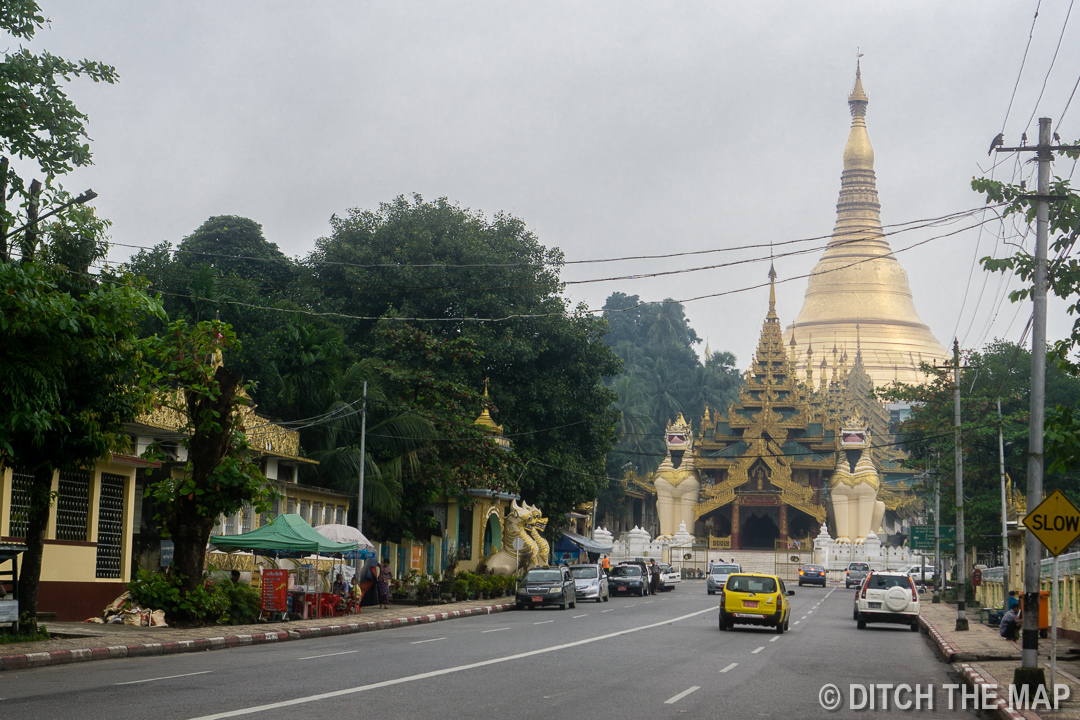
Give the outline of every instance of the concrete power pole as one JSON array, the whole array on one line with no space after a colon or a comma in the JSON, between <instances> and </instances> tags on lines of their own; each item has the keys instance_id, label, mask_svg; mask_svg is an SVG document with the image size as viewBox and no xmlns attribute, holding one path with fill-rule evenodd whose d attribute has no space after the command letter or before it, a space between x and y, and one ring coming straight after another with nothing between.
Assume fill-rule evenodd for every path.
<instances>
[{"instance_id":1,"label":"concrete power pole","mask_svg":"<svg viewBox=\"0 0 1080 720\"><path fill-rule=\"evenodd\" d=\"M1030 418L1026 500L1028 508L1033 509L1043 500L1045 377L1046 357L1046 341L1047 275L1050 164L1053 152L1051 144L1051 118L1039 118L1039 143L1034 147L998 148L1002 152L1037 152L1038 169L1035 262L1033 290L1032 359L1030 398ZM1036 685L1045 685L1045 673L1038 663L1039 617L1039 599L1042 546L1029 528L1025 534L1022 652L1022 664L1014 673L1013 685L1028 686L1034 692Z\"/></svg>"},{"instance_id":2,"label":"concrete power pole","mask_svg":"<svg viewBox=\"0 0 1080 720\"><path fill-rule=\"evenodd\" d=\"M363 503L366 457L365 459L366 443L366 415L367 393L367 381L364 381L363 388L363 402L361 412L361 420L362 424L361 431L359 482L357 514L357 529L363 533Z\"/></svg>"},{"instance_id":3,"label":"concrete power pole","mask_svg":"<svg viewBox=\"0 0 1080 720\"><path fill-rule=\"evenodd\" d=\"M969 631L969 624L966 615L966 584L964 520L963 457L961 437L960 354L958 340L954 338L954 433L955 455L956 537L956 549L957 559L955 583L957 590L957 615L955 631Z\"/></svg>"},{"instance_id":4,"label":"concrete power pole","mask_svg":"<svg viewBox=\"0 0 1080 720\"><path fill-rule=\"evenodd\" d=\"M1000 395L997 399L997 406L999 425L998 429L1000 482L1001 486L1001 512L1002 546L1003 588L1002 594L1005 609L1008 610L1008 598L1010 577L1009 546L1007 531L1007 515L1006 476L1004 460L1003 425Z\"/></svg>"}]
</instances>

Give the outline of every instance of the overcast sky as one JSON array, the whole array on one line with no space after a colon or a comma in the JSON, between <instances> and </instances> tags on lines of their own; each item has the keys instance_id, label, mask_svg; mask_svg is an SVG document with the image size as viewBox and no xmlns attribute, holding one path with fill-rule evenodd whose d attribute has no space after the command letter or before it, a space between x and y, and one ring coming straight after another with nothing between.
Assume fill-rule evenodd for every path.
<instances>
[{"instance_id":1,"label":"overcast sky","mask_svg":"<svg viewBox=\"0 0 1080 720\"><path fill-rule=\"evenodd\" d=\"M52 27L40 32L33 48L113 63L121 76L115 87L75 82L70 94L89 116L95 165L64 180L69 190L96 189L99 212L113 221L114 261L166 239L176 244L212 215L236 214L261 222L266 237L290 256L306 256L332 216L414 192L491 214L504 210L523 219L545 245L561 247L568 260L716 249L821 236L831 233L850 118L847 103L860 47L884 224L896 224L981 206L969 180L990 169L986 148L1003 126L1010 145L1026 130L1034 141L1040 114L1059 120L1080 73L1080 16L1067 25L1065 0L1043 1L1011 111L1010 106L1037 2L597 2L181 2L41 0ZM1031 310L999 302L1008 286L972 267L973 257L1004 251L1001 226L993 223L898 254L910 277L917 308L943 345L956 334L970 348L998 335L1017 339ZM764 262L649 279L569 285L569 297L598 309L612 291L679 300L757 285L766 278L768 250L653 261L569 266L567 281L696 267L753 255ZM767 291L759 289L686 303L692 326L717 349L731 350L746 368L767 306ZM785 326L798 314L807 281L796 278L778 287L779 311ZM821 254L817 252L776 261L780 280L808 273ZM955 225L892 236L894 251L964 226ZM1058 129L1065 140L1080 138L1080 103L1076 98ZM1072 325L1060 302L1050 304L1050 337L1062 336ZM1004 160L995 177L1031 176L1032 166ZM1072 161L1059 161L1054 172L1068 176ZM1061 48L1051 71L1051 59L1064 26Z\"/></svg>"}]
</instances>

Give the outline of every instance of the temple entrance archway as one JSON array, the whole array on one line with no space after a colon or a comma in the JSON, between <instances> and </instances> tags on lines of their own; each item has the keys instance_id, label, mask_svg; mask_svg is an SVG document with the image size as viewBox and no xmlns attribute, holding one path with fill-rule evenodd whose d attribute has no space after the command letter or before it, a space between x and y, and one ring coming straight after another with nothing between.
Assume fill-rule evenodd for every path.
<instances>
[{"instance_id":1,"label":"temple entrance archway","mask_svg":"<svg viewBox=\"0 0 1080 720\"><path fill-rule=\"evenodd\" d=\"M740 547L744 549L774 549L775 543L780 537L780 529L775 518L771 517L773 513L757 511L750 515L743 507L744 516L741 523L740 534Z\"/></svg>"}]
</instances>

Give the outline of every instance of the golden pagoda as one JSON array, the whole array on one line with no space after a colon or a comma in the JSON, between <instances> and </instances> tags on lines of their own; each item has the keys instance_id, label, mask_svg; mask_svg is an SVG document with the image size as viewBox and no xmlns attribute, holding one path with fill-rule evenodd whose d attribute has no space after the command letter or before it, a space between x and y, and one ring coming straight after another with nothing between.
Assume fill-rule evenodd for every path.
<instances>
[{"instance_id":1,"label":"golden pagoda","mask_svg":"<svg viewBox=\"0 0 1080 720\"><path fill-rule=\"evenodd\" d=\"M812 343L823 350L829 347L849 348L859 346L862 368L877 387L897 380L910 384L925 380L918 368L920 362L932 363L947 357L947 352L917 315L905 270L895 258L881 227L880 210L874 171L874 154L864 118L869 101L861 82L861 65L857 64L855 84L848 101L853 121L846 147L834 232L823 255L810 276L802 310L785 334L785 343L795 340L796 356L796 367L805 373L810 369Z\"/></svg>"}]
</instances>

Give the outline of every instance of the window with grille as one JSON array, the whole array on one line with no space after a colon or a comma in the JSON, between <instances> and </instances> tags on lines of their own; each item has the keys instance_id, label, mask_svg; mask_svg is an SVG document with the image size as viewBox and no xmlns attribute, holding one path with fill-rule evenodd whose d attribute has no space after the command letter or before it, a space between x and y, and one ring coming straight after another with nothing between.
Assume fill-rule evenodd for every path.
<instances>
[{"instance_id":1,"label":"window with grille","mask_svg":"<svg viewBox=\"0 0 1080 720\"><path fill-rule=\"evenodd\" d=\"M311 509L309 501L305 500L301 500L300 505L300 511L299 513L304 520L310 524L311 524Z\"/></svg>"},{"instance_id":2,"label":"window with grille","mask_svg":"<svg viewBox=\"0 0 1080 720\"><path fill-rule=\"evenodd\" d=\"M296 514L296 500L293 498L287 498L287 514Z\"/></svg>"},{"instance_id":3,"label":"window with grille","mask_svg":"<svg viewBox=\"0 0 1080 720\"><path fill-rule=\"evenodd\" d=\"M311 524L315 526L323 524L323 508L322 503L318 502L313 503L312 510Z\"/></svg>"},{"instance_id":4,"label":"window with grille","mask_svg":"<svg viewBox=\"0 0 1080 720\"><path fill-rule=\"evenodd\" d=\"M344 508L341 506L337 506L335 512L335 523L340 524L344 524L345 520L344 513Z\"/></svg>"},{"instance_id":5,"label":"window with grille","mask_svg":"<svg viewBox=\"0 0 1080 720\"><path fill-rule=\"evenodd\" d=\"M10 506L10 518L9 531L12 537L25 538L27 530L30 505L31 489L33 481L33 475L24 468L14 468L12 474L12 490Z\"/></svg>"},{"instance_id":6,"label":"window with grille","mask_svg":"<svg viewBox=\"0 0 1080 720\"><path fill-rule=\"evenodd\" d=\"M225 535L236 535L236 513L231 513L226 515L225 516Z\"/></svg>"},{"instance_id":7,"label":"window with grille","mask_svg":"<svg viewBox=\"0 0 1080 720\"><path fill-rule=\"evenodd\" d=\"M102 473L101 478L101 486L99 504L96 573L96 578L121 578L124 496L125 476Z\"/></svg>"},{"instance_id":8,"label":"window with grille","mask_svg":"<svg viewBox=\"0 0 1080 720\"><path fill-rule=\"evenodd\" d=\"M252 523L254 511L250 505L245 505L241 512L241 533L246 533L252 531Z\"/></svg>"},{"instance_id":9,"label":"window with grille","mask_svg":"<svg viewBox=\"0 0 1080 720\"><path fill-rule=\"evenodd\" d=\"M85 471L62 470L59 474L56 519L56 540L86 542L88 533L88 516L90 504L90 474Z\"/></svg>"}]
</instances>

